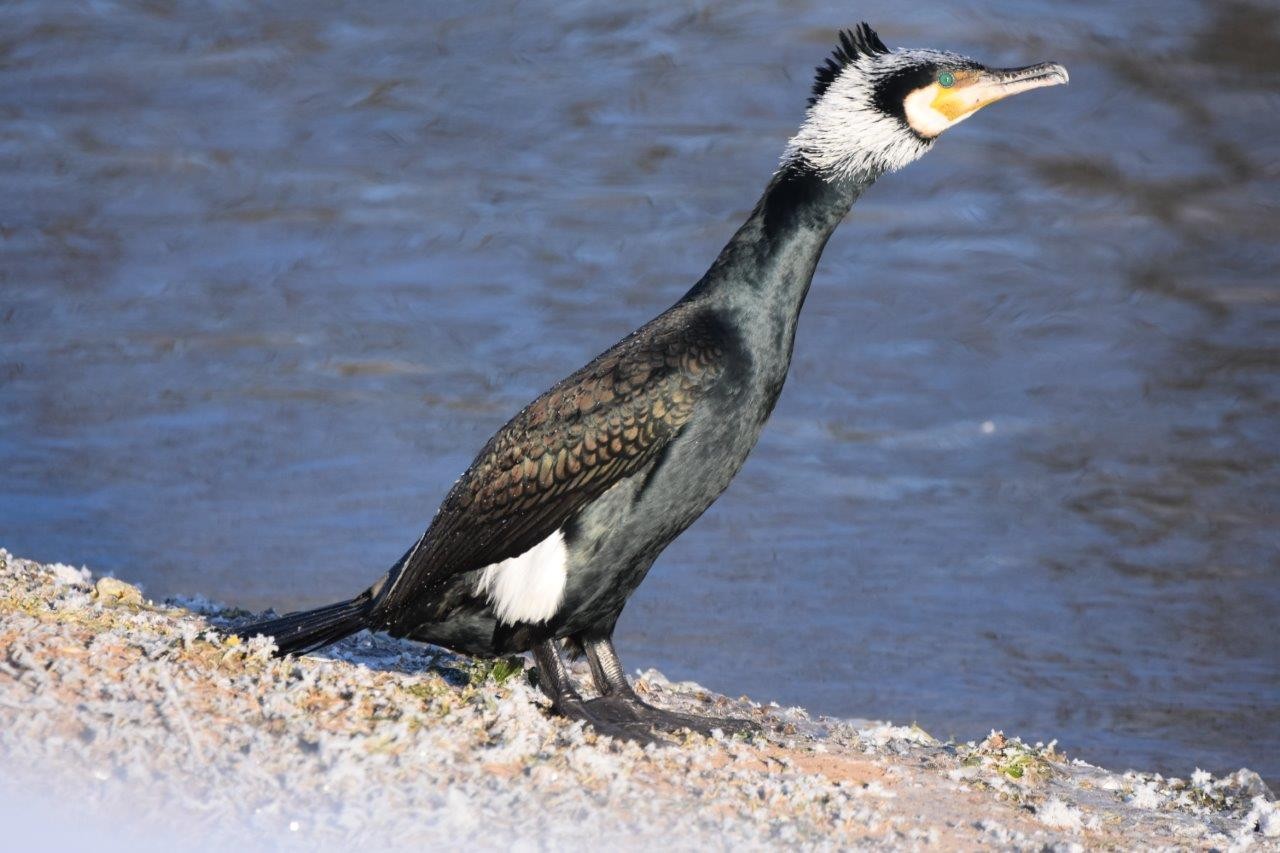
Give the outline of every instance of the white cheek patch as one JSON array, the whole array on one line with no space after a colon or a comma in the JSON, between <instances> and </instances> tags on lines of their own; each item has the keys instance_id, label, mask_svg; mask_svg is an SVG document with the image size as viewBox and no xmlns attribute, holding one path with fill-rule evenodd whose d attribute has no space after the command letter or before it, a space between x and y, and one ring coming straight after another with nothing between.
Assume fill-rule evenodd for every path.
<instances>
[{"instance_id":1,"label":"white cheek patch","mask_svg":"<svg viewBox=\"0 0 1280 853\"><path fill-rule=\"evenodd\" d=\"M475 589L476 595L486 595L501 623L510 624L520 622L539 623L547 621L557 612L563 600L567 576L567 553L562 531L558 530L523 554L485 567L480 572Z\"/></svg>"},{"instance_id":2,"label":"white cheek patch","mask_svg":"<svg viewBox=\"0 0 1280 853\"><path fill-rule=\"evenodd\" d=\"M933 107L932 102L935 96L934 87L925 87L914 91L905 98L904 105L906 119L910 127L917 133L926 138L934 138L955 123L942 113Z\"/></svg>"}]
</instances>

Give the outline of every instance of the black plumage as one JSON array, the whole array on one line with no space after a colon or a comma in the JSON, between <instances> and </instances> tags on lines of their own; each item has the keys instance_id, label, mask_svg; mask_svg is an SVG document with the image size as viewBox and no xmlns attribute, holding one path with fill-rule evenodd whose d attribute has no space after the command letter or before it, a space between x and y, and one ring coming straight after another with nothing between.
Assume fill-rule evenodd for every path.
<instances>
[{"instance_id":1,"label":"black plumage","mask_svg":"<svg viewBox=\"0 0 1280 853\"><path fill-rule=\"evenodd\" d=\"M490 439L444 500L428 531L391 574L381 602L382 626L394 633L413 630L402 614L412 601L454 577L522 554L571 521L584 506L621 481L650 469L669 441L685 426L702 396L724 373L722 359L733 331L712 314L685 303L644 326L530 403Z\"/></svg>"},{"instance_id":2,"label":"black plumage","mask_svg":"<svg viewBox=\"0 0 1280 853\"><path fill-rule=\"evenodd\" d=\"M496 433L449 492L428 529L388 573L351 601L247 626L241 632L273 636L281 653L308 651L366 627L483 656L532 651L555 709L608 733L644 740L650 728L742 729L744 721L699 719L650 707L631 691L612 645L612 633L626 602L663 549L694 522L727 487L750 453L778 399L789 368L799 315L825 243L862 192L886 169L887 156L854 157L861 170L825 173L794 152L774 175L754 209L705 274L677 303L537 398ZM867 86L908 73L931 74L938 53L892 54L892 75L872 75L849 65L860 57L889 60L889 51L867 24L840 35L840 47L817 73L813 96L820 99L835 78L848 70ZM861 144L900 148L913 132L878 106L874 91L860 102L843 97L837 107L852 111L847 126L877 128L869 139L835 140L843 149ZM599 697L583 700L559 656L561 643L586 653ZM915 157L928 148L911 143L906 149ZM513 571L511 586L493 582ZM867 109L876 113L877 124L865 122Z\"/></svg>"},{"instance_id":3,"label":"black plumage","mask_svg":"<svg viewBox=\"0 0 1280 853\"><path fill-rule=\"evenodd\" d=\"M582 717L604 732L643 740L648 726L735 729L748 725L740 720L700 720L647 707L631 694L612 648L612 631L625 603L660 552L720 495L747 458L780 394L790 361L797 319L822 247L863 187L861 183L827 181L798 163L781 168L750 216L702 279L679 302L536 399L497 432L450 491L428 530L383 579L351 602L248 626L242 631L273 636L281 653L307 651L366 627L475 654L494 655L533 650L562 712ZM521 554L559 530L564 534L568 567L563 602L546 621L504 623L475 581L481 568ZM588 653L600 690L613 696L585 702L573 693L553 645L560 640Z\"/></svg>"}]
</instances>

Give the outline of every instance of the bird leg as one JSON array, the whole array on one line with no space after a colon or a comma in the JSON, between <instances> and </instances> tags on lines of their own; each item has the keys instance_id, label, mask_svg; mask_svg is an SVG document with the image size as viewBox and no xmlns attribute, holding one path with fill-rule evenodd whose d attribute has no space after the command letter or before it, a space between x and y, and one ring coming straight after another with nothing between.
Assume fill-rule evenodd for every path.
<instances>
[{"instance_id":1,"label":"bird leg","mask_svg":"<svg viewBox=\"0 0 1280 853\"><path fill-rule=\"evenodd\" d=\"M629 708L591 700L584 700L575 687L555 641L550 640L535 646L532 650L539 673L539 685L552 702L554 712L570 720L581 720L599 734L646 745L650 743L662 743L661 739L654 737L646 724L639 721Z\"/></svg>"},{"instance_id":2,"label":"bird leg","mask_svg":"<svg viewBox=\"0 0 1280 853\"><path fill-rule=\"evenodd\" d=\"M760 725L747 719L706 717L666 710L650 705L637 695L628 680L610 638L588 641L583 644L600 697L588 701L587 705L618 708L611 713L616 719L629 712L633 720L663 731L675 731L686 729L708 736L717 728L726 734L762 731Z\"/></svg>"}]
</instances>

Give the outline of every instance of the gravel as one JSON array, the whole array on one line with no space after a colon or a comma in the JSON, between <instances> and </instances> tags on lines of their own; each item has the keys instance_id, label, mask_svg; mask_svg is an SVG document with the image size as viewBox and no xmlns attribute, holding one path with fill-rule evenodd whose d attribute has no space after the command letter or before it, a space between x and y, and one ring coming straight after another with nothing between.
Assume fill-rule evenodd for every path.
<instances>
[{"instance_id":1,"label":"gravel","mask_svg":"<svg viewBox=\"0 0 1280 853\"><path fill-rule=\"evenodd\" d=\"M274 659L270 641L234 634L252 615L199 599L154 603L131 584L72 567L21 560L0 549L0 815L11 847L145 849L182 845L189 849L393 849L447 843L490 849L703 849L958 848L1056 849L1157 847L1280 850L1280 809L1261 778L1245 768L1219 779L1196 769L1185 780L1135 772L1114 773L996 732L980 743L941 743L916 727L811 717L802 710L720 696L690 682L672 683L654 670L636 674L637 688L656 704L706 713L752 717L766 726L766 734L743 739L670 736L670 745L638 748L550 717L525 661L480 661L366 632L303 659Z\"/></svg>"}]
</instances>

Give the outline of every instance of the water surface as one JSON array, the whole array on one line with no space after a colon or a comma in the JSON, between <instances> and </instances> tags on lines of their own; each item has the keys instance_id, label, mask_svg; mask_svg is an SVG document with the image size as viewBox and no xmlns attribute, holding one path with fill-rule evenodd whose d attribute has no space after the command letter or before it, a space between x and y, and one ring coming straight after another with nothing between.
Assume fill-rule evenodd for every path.
<instances>
[{"instance_id":1,"label":"water surface","mask_svg":"<svg viewBox=\"0 0 1280 853\"><path fill-rule=\"evenodd\" d=\"M387 0L360 4L5 3L0 18L0 543L23 556L85 563L143 583L153 596L196 593L249 607L314 605L355 593L400 555L485 438L528 399L673 301L696 280L755 201L802 112L811 68L831 46L833 29L866 16L889 44L951 48L1002 65L1064 61L1073 83L993 107L951 132L926 159L871 189L830 244L804 312L791 378L760 446L726 496L660 560L619 624L623 660L725 690L837 715L916 720L939 737L975 738L998 726L1099 763L1187 772L1247 765L1280 779L1280 524L1276 484L1280 393L1280 207L1280 12L1234 2L917 4L796 2L424 4Z\"/></svg>"}]
</instances>

